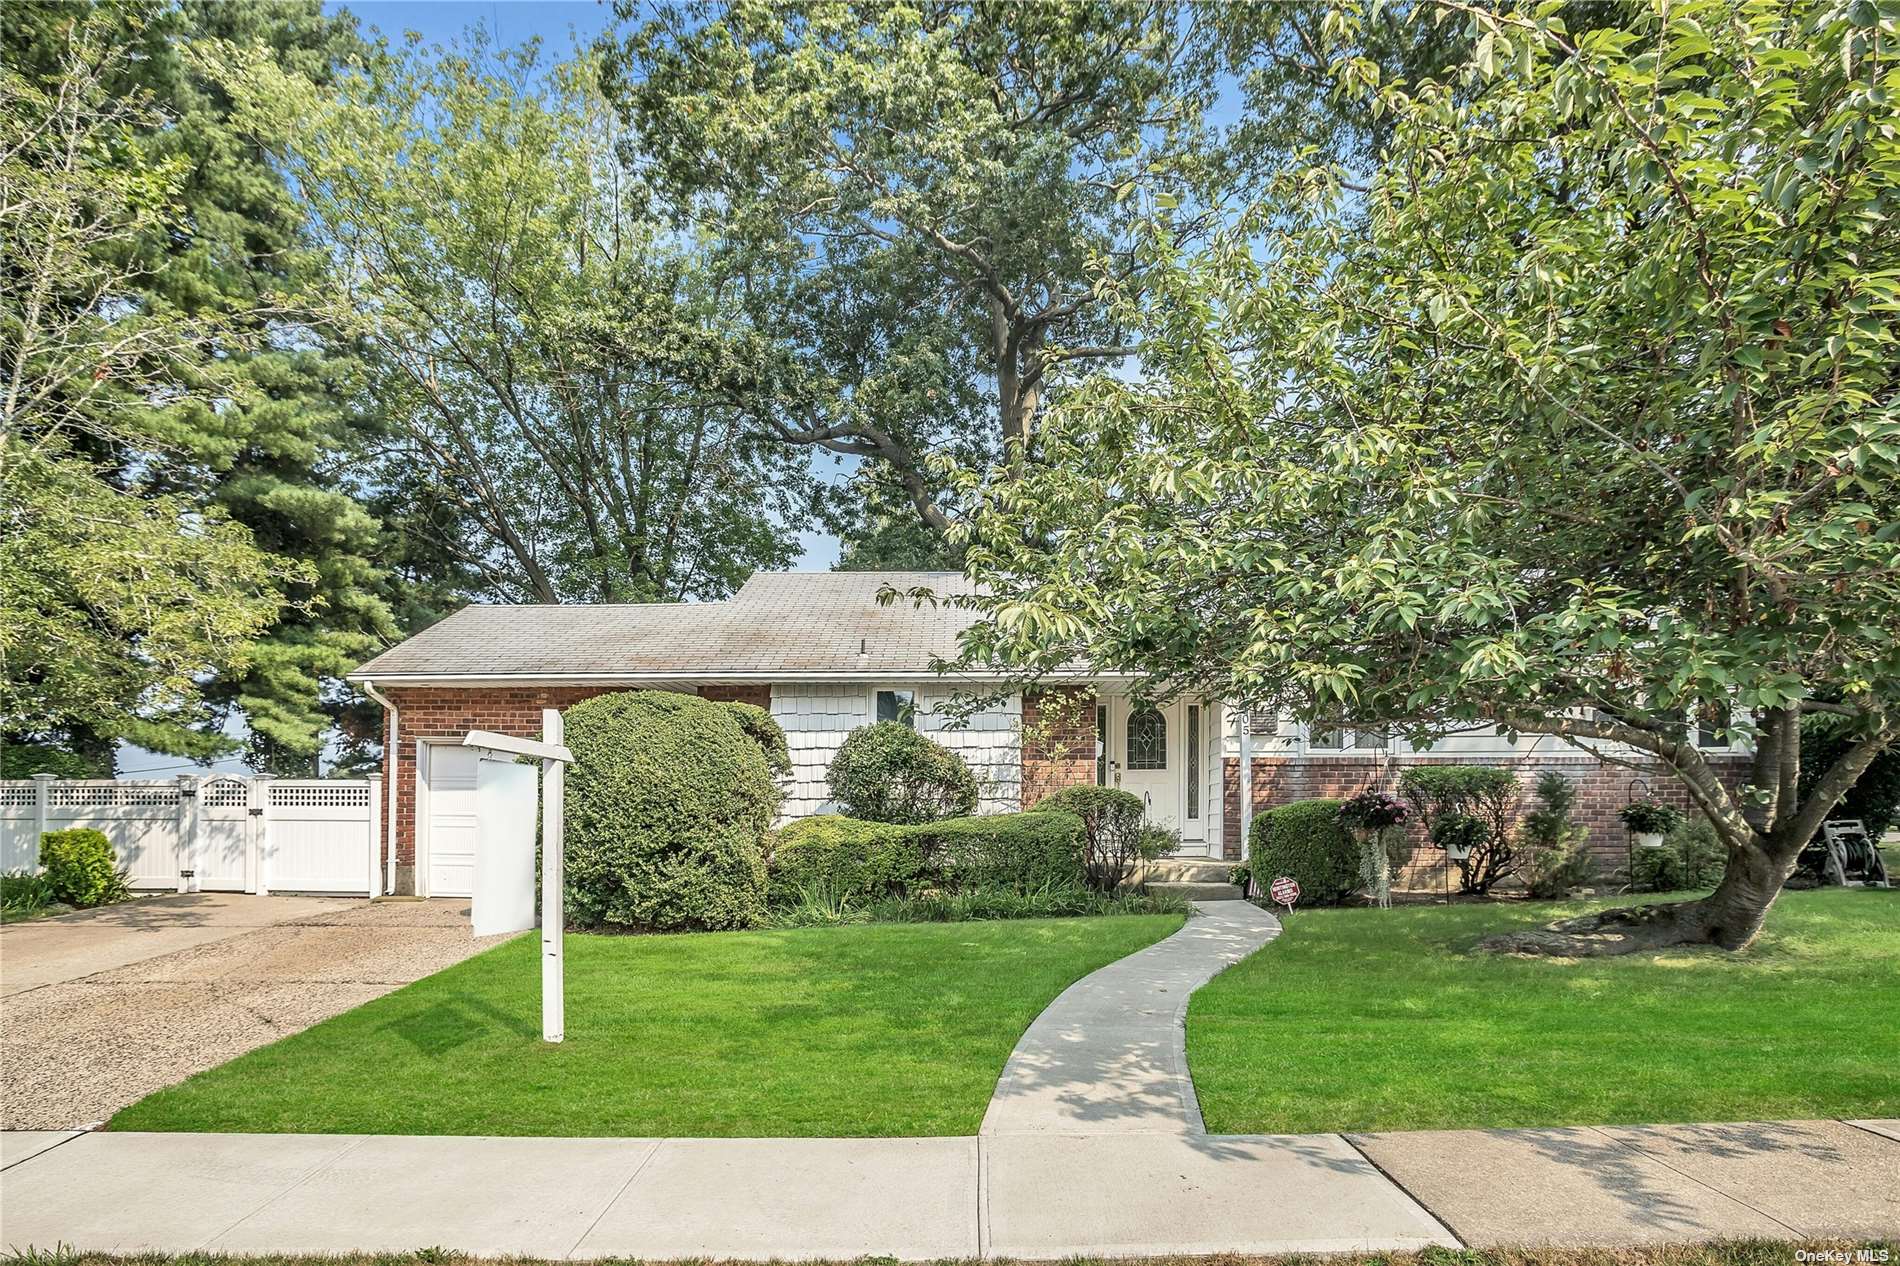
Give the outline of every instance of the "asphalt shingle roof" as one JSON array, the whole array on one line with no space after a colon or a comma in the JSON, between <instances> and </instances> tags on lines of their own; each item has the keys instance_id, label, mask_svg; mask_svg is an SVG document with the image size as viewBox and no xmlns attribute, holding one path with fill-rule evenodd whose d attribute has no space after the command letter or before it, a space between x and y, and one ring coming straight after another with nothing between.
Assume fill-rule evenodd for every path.
<instances>
[{"instance_id":1,"label":"asphalt shingle roof","mask_svg":"<svg viewBox=\"0 0 1900 1266\"><path fill-rule=\"evenodd\" d=\"M957 634L978 618L968 609L916 604L905 598L881 607L875 597L886 586L903 591L922 587L941 595L972 593L970 581L956 572L797 572L755 574L729 601L704 603L595 605L470 605L362 665L351 678L493 675L549 677L615 675L714 677L726 674L924 673L934 657L953 658L957 652Z\"/></svg>"}]
</instances>

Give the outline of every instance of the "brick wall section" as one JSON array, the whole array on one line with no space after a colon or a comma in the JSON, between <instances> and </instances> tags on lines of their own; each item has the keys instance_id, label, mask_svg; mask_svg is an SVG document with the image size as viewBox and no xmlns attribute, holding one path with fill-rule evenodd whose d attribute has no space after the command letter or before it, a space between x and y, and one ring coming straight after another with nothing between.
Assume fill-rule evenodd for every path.
<instances>
[{"instance_id":1,"label":"brick wall section","mask_svg":"<svg viewBox=\"0 0 1900 1266\"><path fill-rule=\"evenodd\" d=\"M1096 773L1096 696L1084 687L1061 687L1027 694L1022 703L1023 746L1022 751L1022 807L1028 809L1045 796L1068 786L1094 784Z\"/></svg>"},{"instance_id":2,"label":"brick wall section","mask_svg":"<svg viewBox=\"0 0 1900 1266\"><path fill-rule=\"evenodd\" d=\"M1618 814L1631 798L1631 780L1641 777L1648 789L1637 793L1691 813L1687 792L1678 779L1657 764L1629 768L1580 756L1506 759L1474 757L1407 757L1391 761L1306 755L1254 758L1253 811L1255 818L1272 807L1302 798L1346 798L1374 786L1396 794L1398 778L1404 767L1419 764L1494 764L1514 767L1520 784L1519 815L1535 806L1534 785L1545 769L1557 769L1579 786L1574 820L1589 829L1588 845L1603 876L1624 869L1629 838ZM1240 859L1239 759L1227 758L1224 771L1224 853L1230 860ZM1436 889L1444 883L1445 862L1435 850L1419 849L1412 864L1399 878L1399 886ZM1711 759L1733 789L1748 777L1750 761L1746 756L1711 755ZM1423 839L1423 826L1414 823L1415 843Z\"/></svg>"},{"instance_id":3,"label":"brick wall section","mask_svg":"<svg viewBox=\"0 0 1900 1266\"><path fill-rule=\"evenodd\" d=\"M384 810L395 820L399 893L413 892L416 834L415 807L415 742L419 739L459 738L472 730L486 730L527 738L540 738L543 708L564 709L588 698L630 687L603 685L570 687L534 686L497 686L473 688L421 687L389 687L382 692L400 709L400 741L391 745L385 716ZM700 696L722 702L745 702L769 709L770 685L703 686ZM386 837L383 850L383 866L388 864Z\"/></svg>"}]
</instances>

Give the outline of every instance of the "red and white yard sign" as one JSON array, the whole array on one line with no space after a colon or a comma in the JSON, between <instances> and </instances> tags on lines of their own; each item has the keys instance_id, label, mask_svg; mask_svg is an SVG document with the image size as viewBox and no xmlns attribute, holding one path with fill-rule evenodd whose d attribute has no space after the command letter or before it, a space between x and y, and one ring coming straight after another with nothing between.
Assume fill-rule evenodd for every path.
<instances>
[{"instance_id":1,"label":"red and white yard sign","mask_svg":"<svg viewBox=\"0 0 1900 1266\"><path fill-rule=\"evenodd\" d=\"M1289 876L1280 876L1273 881L1268 889L1272 902L1285 906L1290 916L1293 904L1298 900L1301 890L1296 880Z\"/></svg>"}]
</instances>

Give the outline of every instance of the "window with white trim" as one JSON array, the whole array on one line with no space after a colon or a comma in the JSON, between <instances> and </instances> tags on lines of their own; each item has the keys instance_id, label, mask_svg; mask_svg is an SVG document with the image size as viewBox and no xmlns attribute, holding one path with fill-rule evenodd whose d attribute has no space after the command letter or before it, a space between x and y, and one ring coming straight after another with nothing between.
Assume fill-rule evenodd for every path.
<instances>
[{"instance_id":1,"label":"window with white trim","mask_svg":"<svg viewBox=\"0 0 1900 1266\"><path fill-rule=\"evenodd\" d=\"M1186 710L1186 817L1190 820L1199 820L1201 790L1199 786L1201 758L1200 752L1202 711L1200 705L1188 704Z\"/></svg>"},{"instance_id":2,"label":"window with white trim","mask_svg":"<svg viewBox=\"0 0 1900 1266\"><path fill-rule=\"evenodd\" d=\"M1130 712L1127 725L1127 768L1132 771L1161 771L1167 768L1167 738L1165 717L1152 707Z\"/></svg>"},{"instance_id":3,"label":"window with white trim","mask_svg":"<svg viewBox=\"0 0 1900 1266\"><path fill-rule=\"evenodd\" d=\"M915 729L915 703L913 690L876 690L875 703L877 722L893 722Z\"/></svg>"}]
</instances>

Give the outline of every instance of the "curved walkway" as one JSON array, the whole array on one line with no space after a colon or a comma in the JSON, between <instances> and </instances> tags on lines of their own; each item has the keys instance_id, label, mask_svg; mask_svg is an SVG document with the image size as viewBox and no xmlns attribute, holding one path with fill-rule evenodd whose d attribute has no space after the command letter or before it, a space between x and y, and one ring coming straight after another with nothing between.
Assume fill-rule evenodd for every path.
<instances>
[{"instance_id":1,"label":"curved walkway","mask_svg":"<svg viewBox=\"0 0 1900 1266\"><path fill-rule=\"evenodd\" d=\"M1197 914L1175 935L1102 968L1070 986L1030 1026L1008 1059L981 1126L982 1135L1162 1133L1200 1135L1206 1132L1186 1063L1184 1015L1192 992L1228 966L1250 955L1280 933L1278 919L1245 901L1194 902Z\"/></svg>"}]
</instances>

